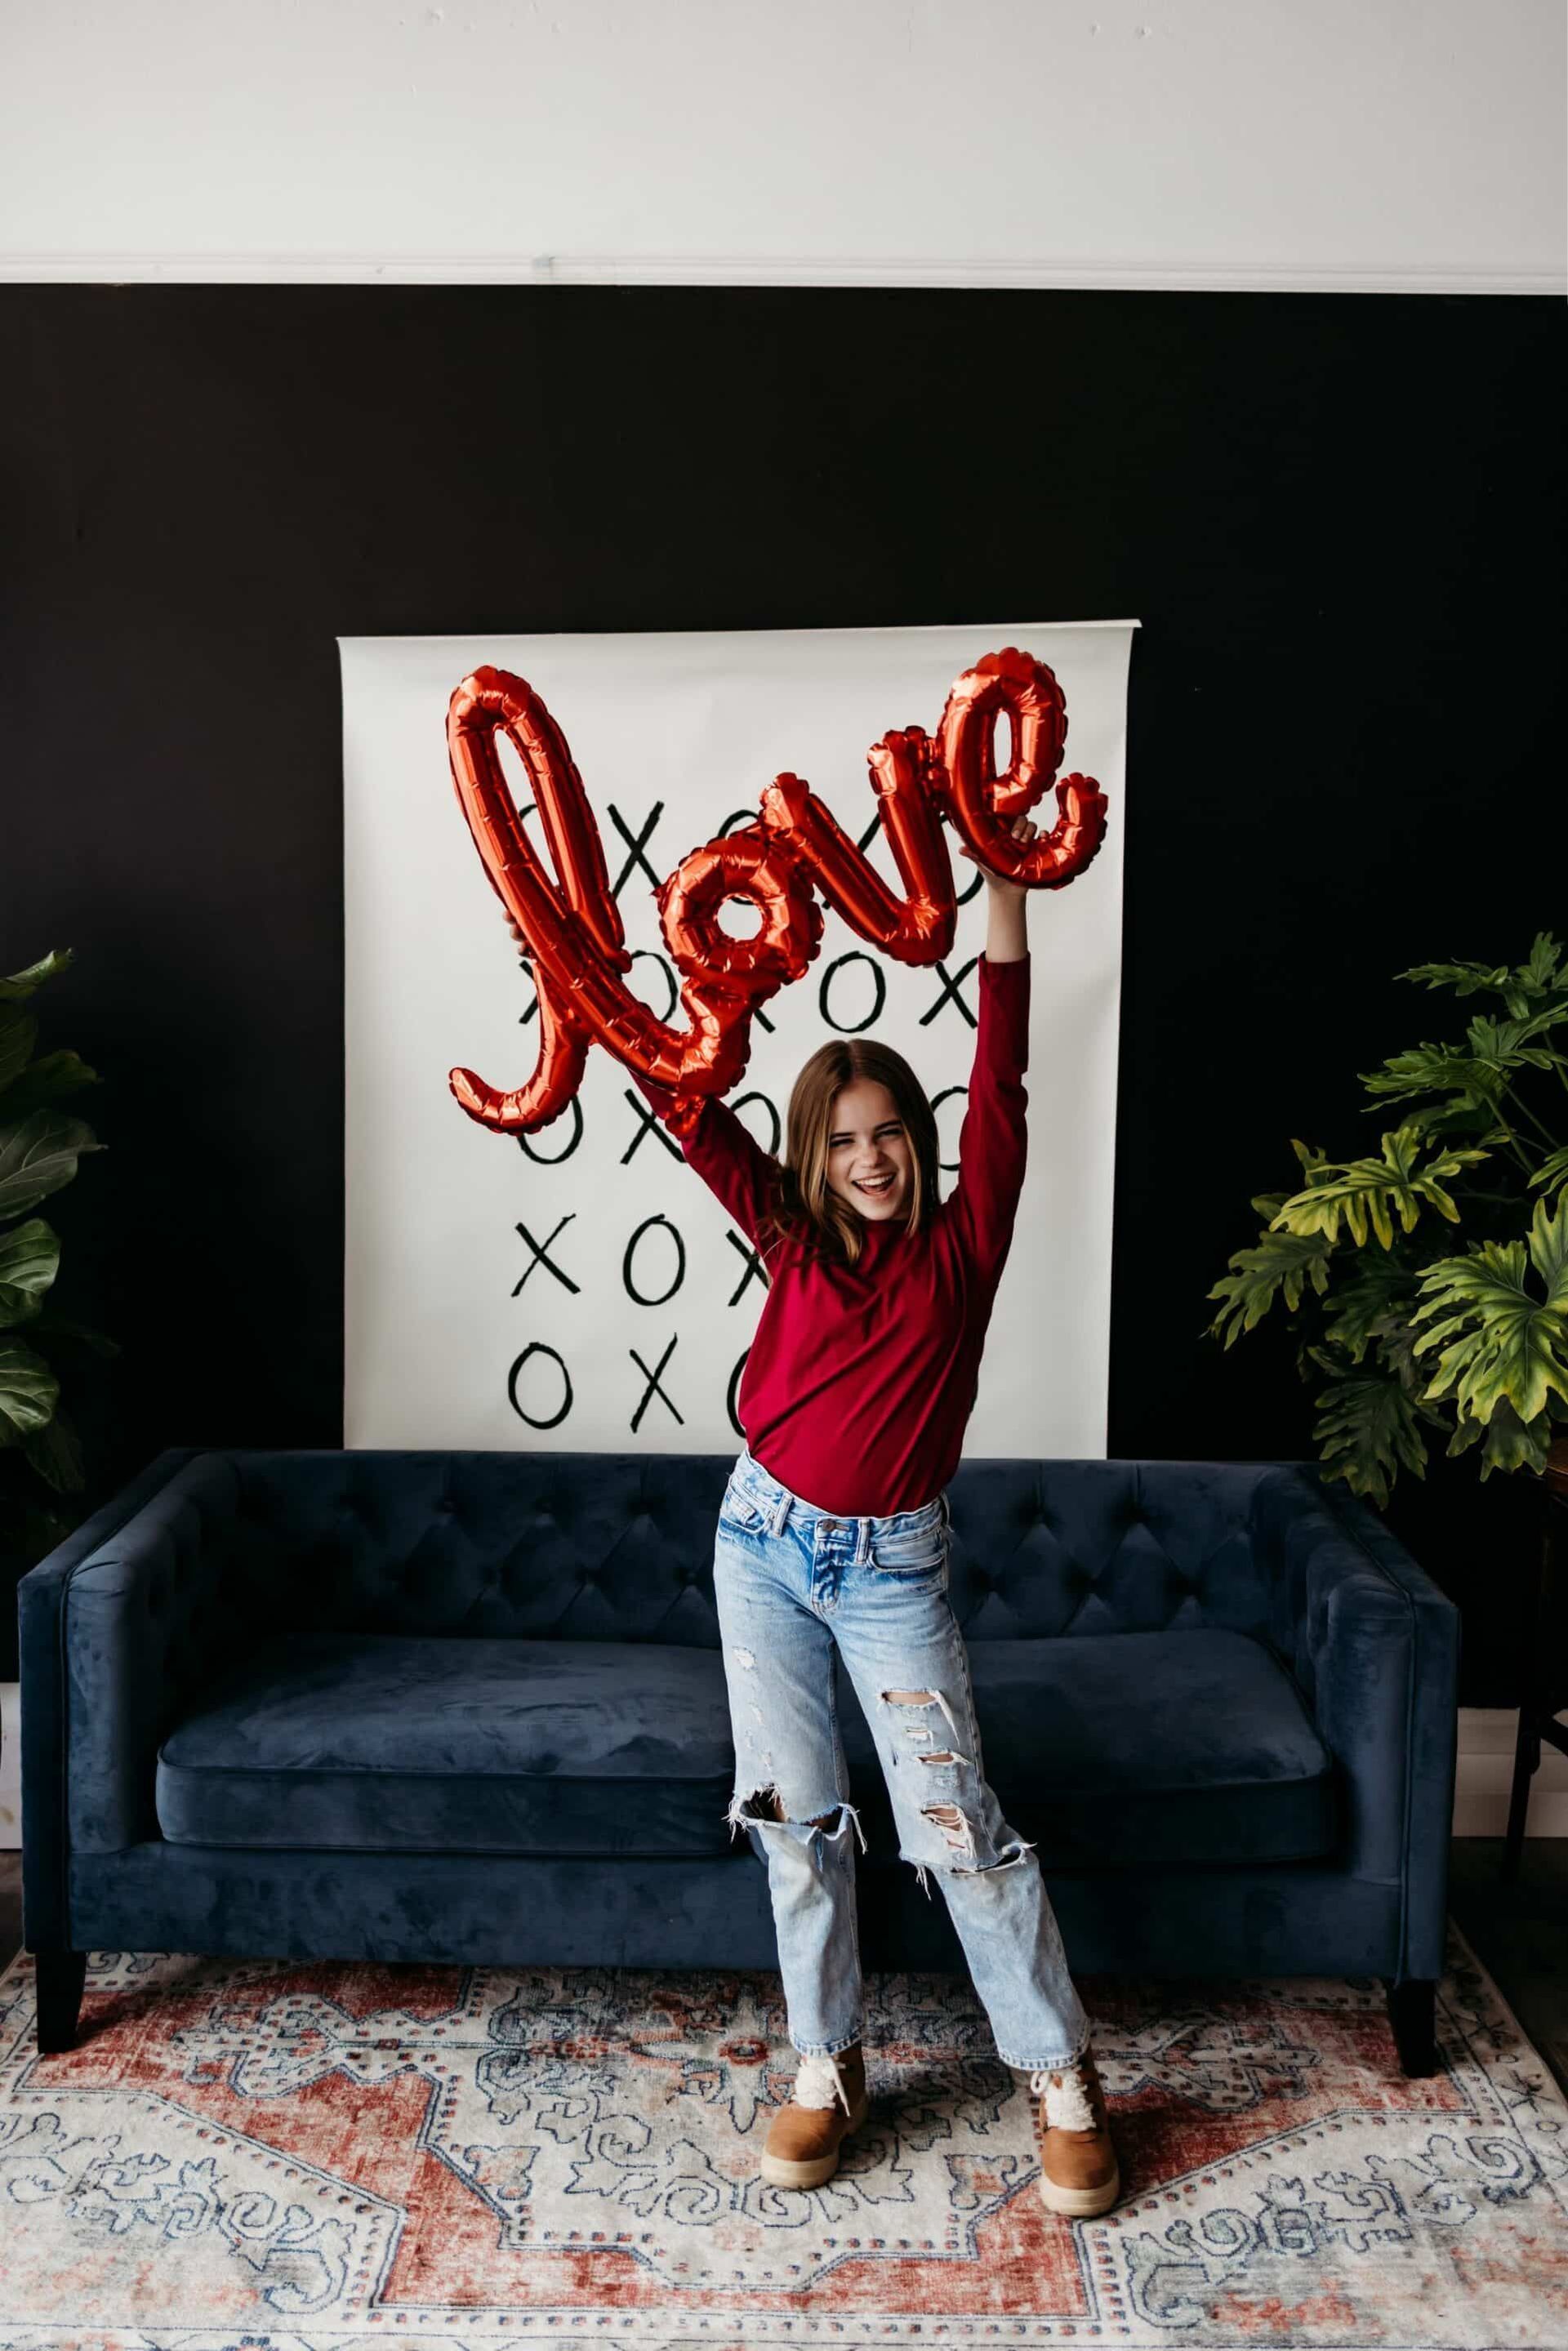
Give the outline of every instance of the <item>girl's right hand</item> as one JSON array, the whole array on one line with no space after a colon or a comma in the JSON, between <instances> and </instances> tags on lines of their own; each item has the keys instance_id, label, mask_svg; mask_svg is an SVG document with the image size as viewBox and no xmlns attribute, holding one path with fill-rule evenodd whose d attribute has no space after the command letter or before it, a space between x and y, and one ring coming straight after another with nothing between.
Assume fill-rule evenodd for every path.
<instances>
[{"instance_id":1,"label":"girl's right hand","mask_svg":"<svg viewBox=\"0 0 1568 2351\"><path fill-rule=\"evenodd\" d=\"M983 873L988 887L999 896L1025 897L1030 893L984 864L966 844L959 844L959 854L976 864ZM1039 829L1034 820L1020 812L1007 829L1012 837L1026 845L1036 838Z\"/></svg>"}]
</instances>

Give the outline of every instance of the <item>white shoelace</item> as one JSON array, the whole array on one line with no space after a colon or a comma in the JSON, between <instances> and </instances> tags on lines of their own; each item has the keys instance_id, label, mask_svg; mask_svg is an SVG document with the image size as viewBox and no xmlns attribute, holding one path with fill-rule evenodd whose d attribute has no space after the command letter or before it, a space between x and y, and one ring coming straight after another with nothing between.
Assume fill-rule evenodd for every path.
<instances>
[{"instance_id":1,"label":"white shoelace","mask_svg":"<svg viewBox=\"0 0 1568 2351\"><path fill-rule=\"evenodd\" d=\"M1047 2126L1076 2130L1094 2130L1097 2125L1082 2065L1075 2064L1063 2068L1036 2071L1030 2075L1030 2093L1043 2101ZM802 2055L792 2094L792 2103L805 2109L826 2110L841 2103L847 2115L851 2110L840 2066L832 2055Z\"/></svg>"},{"instance_id":2,"label":"white shoelace","mask_svg":"<svg viewBox=\"0 0 1568 2351\"><path fill-rule=\"evenodd\" d=\"M1086 2079L1082 2066L1076 2064L1063 2068L1032 2072L1030 2082L1030 2092L1043 2101L1046 2126L1077 2130L1094 2130L1098 2125L1088 2095Z\"/></svg>"},{"instance_id":3,"label":"white shoelace","mask_svg":"<svg viewBox=\"0 0 1568 2351\"><path fill-rule=\"evenodd\" d=\"M791 2101L802 2108L823 2110L841 2102L847 2115L851 2112L850 2101L844 2089L840 2068L834 2057L822 2055L802 2055Z\"/></svg>"}]
</instances>

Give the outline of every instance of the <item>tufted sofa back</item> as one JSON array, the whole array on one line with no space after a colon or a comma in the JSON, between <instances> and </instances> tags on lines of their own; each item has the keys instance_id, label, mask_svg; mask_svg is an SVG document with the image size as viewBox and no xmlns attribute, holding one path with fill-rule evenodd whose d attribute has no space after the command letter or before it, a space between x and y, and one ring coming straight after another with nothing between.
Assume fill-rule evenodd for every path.
<instances>
[{"instance_id":1,"label":"tufted sofa back","mask_svg":"<svg viewBox=\"0 0 1568 2351\"><path fill-rule=\"evenodd\" d=\"M538 1452L234 1450L196 1454L178 1468L159 1499L170 1546L170 1613L180 1614L179 1553L187 1543L222 1550L224 1612L267 1634L287 1628L719 1646L712 1585L713 1530L733 1456ZM988 1640L1218 1626L1249 1633L1285 1650L1296 1615L1268 1536L1273 1495L1317 1478L1308 1464L976 1458L963 1460L952 1482L952 1602L968 1638Z\"/></svg>"}]
</instances>

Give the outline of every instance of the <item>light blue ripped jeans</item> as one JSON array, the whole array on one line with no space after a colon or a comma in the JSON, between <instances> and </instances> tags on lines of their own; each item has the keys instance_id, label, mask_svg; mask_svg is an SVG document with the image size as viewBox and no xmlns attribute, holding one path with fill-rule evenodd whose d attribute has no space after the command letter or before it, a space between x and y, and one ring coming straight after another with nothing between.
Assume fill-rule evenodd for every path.
<instances>
[{"instance_id":1,"label":"light blue ripped jeans","mask_svg":"<svg viewBox=\"0 0 1568 2351\"><path fill-rule=\"evenodd\" d=\"M836 2054L862 2039L863 2013L855 1903L853 1829L858 1834L833 1697L835 1643L874 1737L897 1827L901 1857L938 1878L1004 2064L1030 2071L1061 2067L1082 2054L1091 2036L1034 1851L1008 1824L984 1776L967 1651L946 1593L950 1519L946 1492L919 1509L883 1516L833 1517L792 1494L744 1448L727 1482L716 1536L715 1583L737 1767L730 1823L745 1830L767 1865L791 2043L801 2054Z\"/></svg>"}]
</instances>

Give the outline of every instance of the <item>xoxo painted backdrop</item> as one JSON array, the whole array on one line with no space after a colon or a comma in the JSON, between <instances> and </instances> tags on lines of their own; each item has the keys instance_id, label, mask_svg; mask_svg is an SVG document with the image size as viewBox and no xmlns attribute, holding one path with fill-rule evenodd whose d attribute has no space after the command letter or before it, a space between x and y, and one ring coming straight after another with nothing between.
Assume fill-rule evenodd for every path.
<instances>
[{"instance_id":1,"label":"xoxo painted backdrop","mask_svg":"<svg viewBox=\"0 0 1568 2351\"><path fill-rule=\"evenodd\" d=\"M1067 697L1063 768L1093 775L1111 802L1104 848L1071 888L1030 893L1030 1163L1017 1230L994 1311L967 1452L1093 1458L1105 1452L1128 665L1134 621L1070 625L1007 622L928 629L340 640L344 713L346 1165L344 1441L348 1446L722 1452L741 1443L734 1400L766 1289L752 1251L609 1053L596 1047L570 1109L537 1134L502 1136L475 1124L452 1097L446 1072L461 1063L507 1087L530 1075L539 1050L534 992L456 804L444 741L447 700L461 679L486 663L517 673L538 689L571 747L634 962L624 984L666 1021L683 1018L653 892L691 848L747 821L776 773L801 774L893 890L901 885L867 775L866 752L890 727L936 725L952 682L988 651L1018 644L1051 667ZM792 1079L807 1054L833 1033L873 1033L908 1056L936 1108L950 1191L974 1044L986 887L947 829L959 909L953 953L937 966L911 968L875 953L829 907L821 948L802 979L771 998L753 1023L751 1060L729 1100L766 1149L779 1151ZM554 872L520 765L507 746L502 765L547 871ZM757 927L752 911L732 902L722 919L739 936ZM1048 831L1057 810L1050 791L1030 813Z\"/></svg>"}]
</instances>

